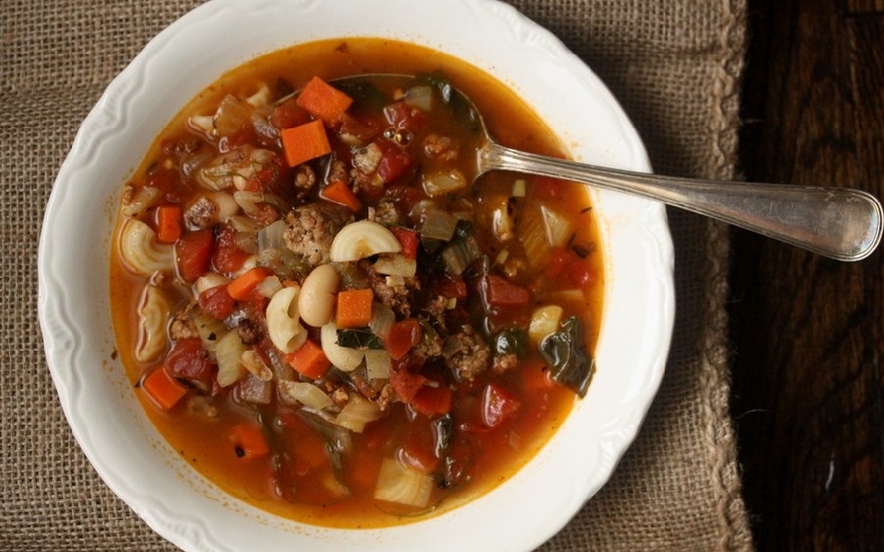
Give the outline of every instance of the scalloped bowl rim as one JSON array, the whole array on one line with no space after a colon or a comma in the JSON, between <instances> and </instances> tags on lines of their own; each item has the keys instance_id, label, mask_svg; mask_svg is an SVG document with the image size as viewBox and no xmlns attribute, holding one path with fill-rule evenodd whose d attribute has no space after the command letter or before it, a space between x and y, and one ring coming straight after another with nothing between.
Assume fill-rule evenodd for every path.
<instances>
[{"instance_id":1,"label":"scalloped bowl rim","mask_svg":"<svg viewBox=\"0 0 884 552\"><path fill-rule=\"evenodd\" d=\"M144 414L115 355L108 292L108 255L112 225L121 185L139 163L150 142L187 101L224 72L255 57L302 41L353 36L377 36L415 42L459 57L492 74L518 92L559 135L573 157L592 163L641 171L651 170L640 138L613 96L595 74L554 36L510 6L495 0L452 0L417 5L410 0L213 0L186 14L155 37L111 83L83 123L59 172L46 208L38 250L38 310L48 365L63 409L76 440L104 482L155 531L184 550L357 550L531 550L558 532L605 483L637 433L662 380L674 321L673 247L662 204L611 192L589 190L600 219L608 272L602 330L597 351L598 372L585 399L579 403L549 444L514 477L479 499L428 520L381 529L345 530L311 526L275 517L226 495L193 471L162 438ZM83 214L102 206L89 225L83 225Z\"/></svg>"}]
</instances>

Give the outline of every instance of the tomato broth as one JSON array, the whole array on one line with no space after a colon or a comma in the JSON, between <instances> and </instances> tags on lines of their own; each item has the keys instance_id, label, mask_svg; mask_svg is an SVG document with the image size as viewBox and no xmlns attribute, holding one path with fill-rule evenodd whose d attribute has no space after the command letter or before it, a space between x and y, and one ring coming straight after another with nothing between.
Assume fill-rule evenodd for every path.
<instances>
[{"instance_id":1,"label":"tomato broth","mask_svg":"<svg viewBox=\"0 0 884 552\"><path fill-rule=\"evenodd\" d=\"M140 402L162 435L190 465L226 492L274 514L313 525L364 528L406 523L443 512L494 489L524 466L554 434L590 384L602 299L602 252L588 195L581 185L497 171L470 183L477 128L445 92L453 85L470 95L500 143L561 158L566 154L555 136L509 88L465 62L417 45L381 39L361 38L310 43L268 54L227 73L192 100L158 137L123 191L111 264L111 292L118 351ZM420 75L414 82L386 76L339 82L338 78L373 73Z\"/></svg>"}]
</instances>

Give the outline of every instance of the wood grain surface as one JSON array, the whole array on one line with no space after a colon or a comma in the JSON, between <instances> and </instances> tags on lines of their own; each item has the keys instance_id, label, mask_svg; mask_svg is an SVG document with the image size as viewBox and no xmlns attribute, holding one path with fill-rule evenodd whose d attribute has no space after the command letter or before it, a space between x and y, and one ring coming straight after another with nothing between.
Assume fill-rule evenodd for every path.
<instances>
[{"instance_id":1,"label":"wood grain surface","mask_svg":"<svg viewBox=\"0 0 884 552\"><path fill-rule=\"evenodd\" d=\"M792 550L847 551L884 551L884 376L881 364L884 353L884 277L881 250L859 263L839 263L737 230L734 231L730 308L734 357L732 410L737 426L746 500L759 552ZM858 187L881 197L884 186L884 0L749 0L751 42L743 97L742 168L747 180Z\"/></svg>"}]
</instances>

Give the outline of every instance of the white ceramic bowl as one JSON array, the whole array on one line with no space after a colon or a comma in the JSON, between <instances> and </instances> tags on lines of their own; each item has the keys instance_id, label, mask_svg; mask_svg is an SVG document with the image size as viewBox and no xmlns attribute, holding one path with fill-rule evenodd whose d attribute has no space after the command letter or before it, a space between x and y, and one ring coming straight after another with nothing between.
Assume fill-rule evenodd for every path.
<instances>
[{"instance_id":1,"label":"white ceramic bowl","mask_svg":"<svg viewBox=\"0 0 884 552\"><path fill-rule=\"evenodd\" d=\"M280 519L235 500L195 473L166 443L146 417L116 357L109 305L108 278L110 238L121 186L141 160L152 140L191 97L226 71L261 54L309 40L351 36L383 36L422 44L467 60L513 87L561 137L575 159L621 168L650 170L642 143L624 113L600 80L553 36L507 5L491 0L452 0L416 3L412 0L213 0L181 18L156 37L111 84L83 124L57 178L46 212L39 247L39 312L48 362L63 409L78 443L107 485L157 532L184 550L340 551L531 550L558 532L607 480L637 432L661 380L668 351L674 313L673 250L662 205L610 192L591 192L600 219L607 269L602 329L596 352L598 370L587 395L541 453L513 478L485 496L455 510L421 522L377 530L338 530L309 526Z\"/></svg>"}]
</instances>

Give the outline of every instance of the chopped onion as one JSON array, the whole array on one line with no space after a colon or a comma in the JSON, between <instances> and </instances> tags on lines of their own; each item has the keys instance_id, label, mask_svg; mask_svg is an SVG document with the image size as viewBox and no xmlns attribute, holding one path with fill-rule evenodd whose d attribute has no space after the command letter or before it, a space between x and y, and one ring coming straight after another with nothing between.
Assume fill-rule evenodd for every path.
<instances>
[{"instance_id":1,"label":"chopped onion","mask_svg":"<svg viewBox=\"0 0 884 552\"><path fill-rule=\"evenodd\" d=\"M462 274L465 269L482 255L474 236L470 236L465 239L449 245L442 251L442 258L451 274L458 275Z\"/></svg>"},{"instance_id":2,"label":"chopped onion","mask_svg":"<svg viewBox=\"0 0 884 552\"><path fill-rule=\"evenodd\" d=\"M539 209L524 209L521 218L519 226L519 238L522 243L526 256L530 265L535 269L542 268L548 262L550 255L550 248L547 241L545 226Z\"/></svg>"},{"instance_id":3,"label":"chopped onion","mask_svg":"<svg viewBox=\"0 0 884 552\"><path fill-rule=\"evenodd\" d=\"M433 197L443 195L462 190L469 186L464 174L455 169L447 172L437 172L424 175L422 184L425 191L429 196Z\"/></svg>"},{"instance_id":4,"label":"chopped onion","mask_svg":"<svg viewBox=\"0 0 884 552\"><path fill-rule=\"evenodd\" d=\"M332 399L317 386L307 382L289 381L285 380L278 382L278 394L281 401L285 404L292 406L299 404L311 409L318 410L322 410L332 405L333 403Z\"/></svg>"},{"instance_id":5,"label":"chopped onion","mask_svg":"<svg viewBox=\"0 0 884 552\"><path fill-rule=\"evenodd\" d=\"M557 247L566 247L570 239L573 232L573 225L567 218L545 205L541 207L541 213L543 218L546 234L547 241L550 246Z\"/></svg>"},{"instance_id":6,"label":"chopped onion","mask_svg":"<svg viewBox=\"0 0 884 552\"><path fill-rule=\"evenodd\" d=\"M242 355L246 348L236 331L229 331L218 340L215 346L215 358L218 365L217 381L220 386L225 387L229 386L238 381L247 373L240 360Z\"/></svg>"},{"instance_id":7,"label":"chopped onion","mask_svg":"<svg viewBox=\"0 0 884 552\"><path fill-rule=\"evenodd\" d=\"M271 381L263 380L250 373L245 376L237 385L235 397L238 401L253 404L259 404L266 405L270 403L272 399L272 391L273 387Z\"/></svg>"},{"instance_id":8,"label":"chopped onion","mask_svg":"<svg viewBox=\"0 0 884 552\"><path fill-rule=\"evenodd\" d=\"M525 179L516 179L513 184L512 193L511 192L512 197L521 198L526 197L526 188L527 184Z\"/></svg>"},{"instance_id":9,"label":"chopped onion","mask_svg":"<svg viewBox=\"0 0 884 552\"><path fill-rule=\"evenodd\" d=\"M240 130L246 122L250 120L251 112L253 108L248 104L236 98L235 96L228 94L220 102L213 119L214 127L217 132L222 136L229 136Z\"/></svg>"},{"instance_id":10,"label":"chopped onion","mask_svg":"<svg viewBox=\"0 0 884 552\"><path fill-rule=\"evenodd\" d=\"M283 285L279 278L275 274L267 277L256 286L256 290L265 297L269 298L282 289Z\"/></svg>"},{"instance_id":11,"label":"chopped onion","mask_svg":"<svg viewBox=\"0 0 884 552\"><path fill-rule=\"evenodd\" d=\"M388 352L383 350L368 350L365 352L366 374L369 379L388 379L390 375L391 363L391 358Z\"/></svg>"},{"instance_id":12,"label":"chopped onion","mask_svg":"<svg viewBox=\"0 0 884 552\"><path fill-rule=\"evenodd\" d=\"M420 230L421 240L438 240L446 242L450 241L455 232L458 220L455 216L439 208L432 208L427 210L422 224Z\"/></svg>"},{"instance_id":13,"label":"chopped onion","mask_svg":"<svg viewBox=\"0 0 884 552\"><path fill-rule=\"evenodd\" d=\"M432 87L428 85L419 85L409 88L405 95L404 101L406 105L428 112L433 108L433 96L434 92Z\"/></svg>"},{"instance_id":14,"label":"chopped onion","mask_svg":"<svg viewBox=\"0 0 884 552\"><path fill-rule=\"evenodd\" d=\"M373 265L374 270L379 274L391 276L408 277L413 277L416 273L417 263L416 259L409 258L397 253L398 254L381 255Z\"/></svg>"},{"instance_id":15,"label":"chopped onion","mask_svg":"<svg viewBox=\"0 0 884 552\"><path fill-rule=\"evenodd\" d=\"M280 249L285 247L284 234L286 227L286 223L281 219L275 221L258 231L258 246L259 250L272 249Z\"/></svg>"},{"instance_id":16,"label":"chopped onion","mask_svg":"<svg viewBox=\"0 0 884 552\"><path fill-rule=\"evenodd\" d=\"M383 414L378 405L355 393L351 393L349 401L342 409L335 419L336 424L360 434L364 429L365 425L382 417Z\"/></svg>"},{"instance_id":17,"label":"chopped onion","mask_svg":"<svg viewBox=\"0 0 884 552\"><path fill-rule=\"evenodd\" d=\"M425 508L429 502L433 487L433 480L431 476L405 466L395 459L386 458L382 461L373 498L417 508Z\"/></svg>"},{"instance_id":18,"label":"chopped onion","mask_svg":"<svg viewBox=\"0 0 884 552\"><path fill-rule=\"evenodd\" d=\"M376 303L372 305L372 315L369 324L369 328L372 333L380 338L382 342L386 340L389 335L391 329L396 320L395 315L391 308L384 304Z\"/></svg>"},{"instance_id":19,"label":"chopped onion","mask_svg":"<svg viewBox=\"0 0 884 552\"><path fill-rule=\"evenodd\" d=\"M273 377L273 372L256 351L252 350L247 350L242 353L240 360L242 364L251 375L262 381L270 381Z\"/></svg>"}]
</instances>

